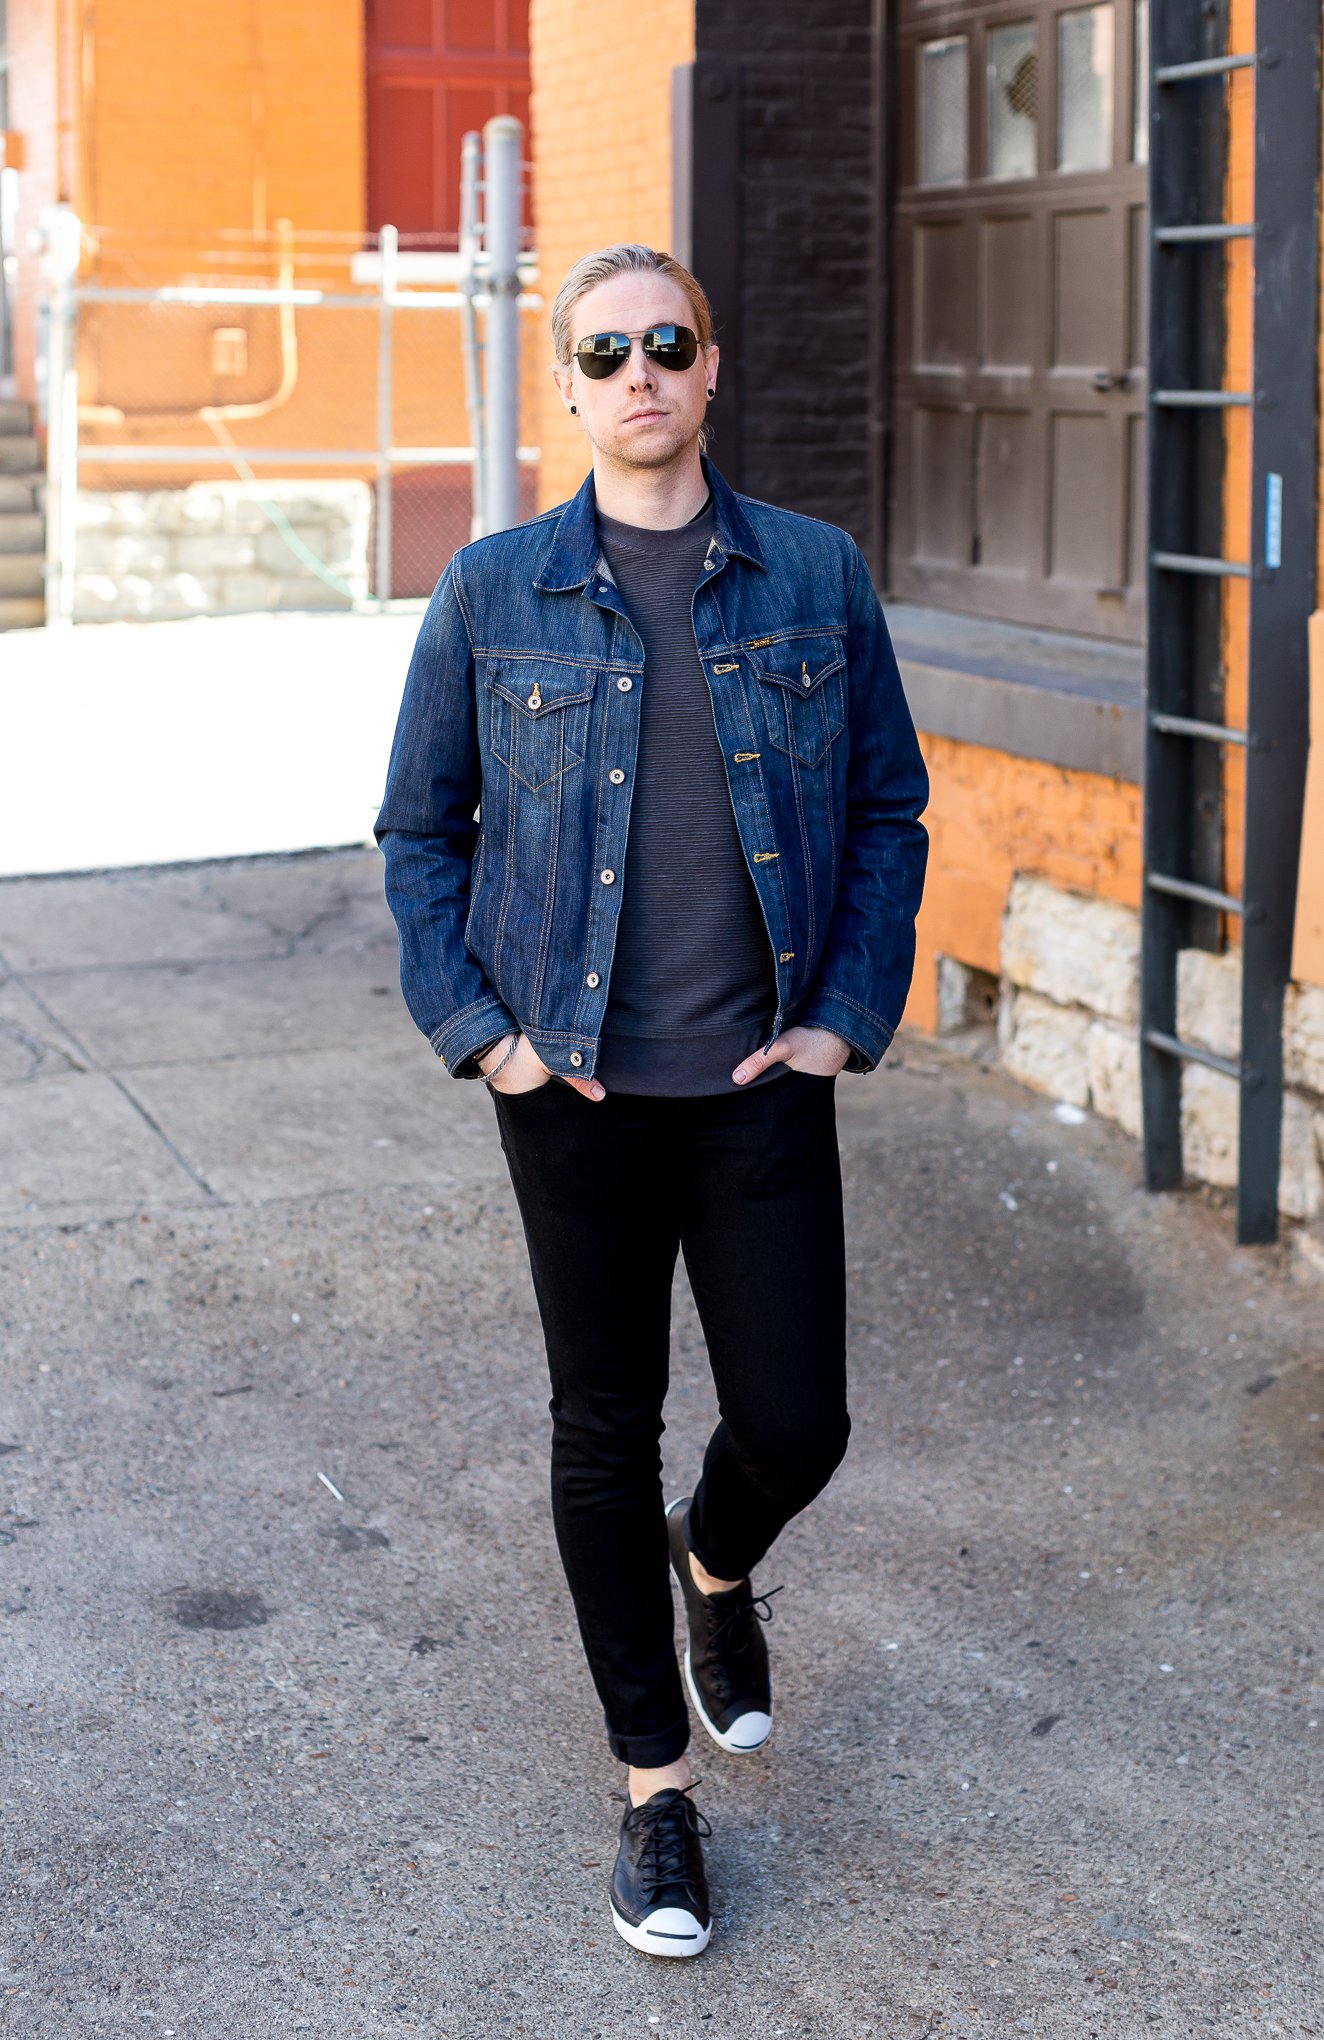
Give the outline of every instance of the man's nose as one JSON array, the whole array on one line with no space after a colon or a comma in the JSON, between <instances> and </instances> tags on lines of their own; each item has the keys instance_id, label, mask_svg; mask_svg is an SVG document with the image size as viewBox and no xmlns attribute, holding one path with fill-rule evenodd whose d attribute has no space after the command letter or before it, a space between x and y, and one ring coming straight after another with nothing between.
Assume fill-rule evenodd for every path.
<instances>
[{"instance_id":1,"label":"man's nose","mask_svg":"<svg viewBox=\"0 0 1324 2040\"><path fill-rule=\"evenodd\" d=\"M656 376L654 368L644 353L642 338L637 338L632 342L628 368L629 383L632 388L656 388Z\"/></svg>"}]
</instances>

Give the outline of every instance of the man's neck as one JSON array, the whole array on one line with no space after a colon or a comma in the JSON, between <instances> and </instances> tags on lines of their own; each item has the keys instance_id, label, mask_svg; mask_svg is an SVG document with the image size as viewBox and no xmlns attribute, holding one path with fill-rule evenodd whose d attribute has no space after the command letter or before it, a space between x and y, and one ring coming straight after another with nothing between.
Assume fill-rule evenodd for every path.
<instances>
[{"instance_id":1,"label":"man's neck","mask_svg":"<svg viewBox=\"0 0 1324 2040\"><path fill-rule=\"evenodd\" d=\"M675 463L659 469L626 468L595 455L594 468L595 499L599 511L621 522L647 529L672 529L687 523L704 504L708 491L697 445Z\"/></svg>"}]
</instances>

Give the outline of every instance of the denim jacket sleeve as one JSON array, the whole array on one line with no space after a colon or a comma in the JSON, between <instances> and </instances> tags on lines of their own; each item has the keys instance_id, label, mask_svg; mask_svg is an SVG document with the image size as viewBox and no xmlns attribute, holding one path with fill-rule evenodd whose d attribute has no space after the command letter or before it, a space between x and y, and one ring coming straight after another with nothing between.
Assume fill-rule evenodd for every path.
<instances>
[{"instance_id":1,"label":"denim jacket sleeve","mask_svg":"<svg viewBox=\"0 0 1324 2040\"><path fill-rule=\"evenodd\" d=\"M855 566L848 602L847 667L849 690L846 828L832 918L819 966L796 1018L800 1025L830 1028L855 1050L848 1068L871 1070L879 1063L901 1018L914 969L915 927L927 862L928 838L920 818L928 799L928 780L887 627L867 566L851 540Z\"/></svg>"},{"instance_id":2,"label":"denim jacket sleeve","mask_svg":"<svg viewBox=\"0 0 1324 2040\"><path fill-rule=\"evenodd\" d=\"M464 610L458 563L452 560L433 594L414 648L394 737L384 800L374 828L386 862L386 897L398 929L401 986L410 1014L453 1076L477 1076L473 1054L518 1024L467 947L465 938L481 785L472 644Z\"/></svg>"}]
</instances>

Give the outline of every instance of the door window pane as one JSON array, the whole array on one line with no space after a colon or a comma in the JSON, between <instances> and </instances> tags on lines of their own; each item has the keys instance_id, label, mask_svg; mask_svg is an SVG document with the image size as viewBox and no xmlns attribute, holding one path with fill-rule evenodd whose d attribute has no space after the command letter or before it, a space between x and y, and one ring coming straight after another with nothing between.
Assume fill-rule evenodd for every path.
<instances>
[{"instance_id":1,"label":"door window pane","mask_svg":"<svg viewBox=\"0 0 1324 2040\"><path fill-rule=\"evenodd\" d=\"M991 30L987 38L987 100L988 176L995 178L1034 176L1036 168L1037 63L1035 22L1026 21Z\"/></svg>"},{"instance_id":2,"label":"door window pane","mask_svg":"<svg viewBox=\"0 0 1324 2040\"><path fill-rule=\"evenodd\" d=\"M1113 84L1113 10L1110 3L1073 10L1058 16L1058 101L1057 112L1058 168L1066 172L1108 168L1112 158Z\"/></svg>"},{"instance_id":3,"label":"door window pane","mask_svg":"<svg viewBox=\"0 0 1324 2040\"><path fill-rule=\"evenodd\" d=\"M1134 0L1133 47L1133 129L1132 160L1139 165L1148 162L1149 90L1148 0Z\"/></svg>"},{"instance_id":4,"label":"door window pane","mask_svg":"<svg viewBox=\"0 0 1324 2040\"><path fill-rule=\"evenodd\" d=\"M919 50L920 68L919 95L920 115L920 183L927 185L959 183L967 178L967 133L968 40L964 36L945 38L922 45Z\"/></svg>"}]
</instances>

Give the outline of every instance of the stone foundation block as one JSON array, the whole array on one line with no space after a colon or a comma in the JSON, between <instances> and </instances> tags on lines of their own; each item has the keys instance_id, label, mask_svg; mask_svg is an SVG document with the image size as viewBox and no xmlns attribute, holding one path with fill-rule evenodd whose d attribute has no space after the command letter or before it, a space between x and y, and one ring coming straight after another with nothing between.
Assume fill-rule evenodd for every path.
<instances>
[{"instance_id":1,"label":"stone foundation block","mask_svg":"<svg viewBox=\"0 0 1324 2040\"><path fill-rule=\"evenodd\" d=\"M1229 950L1220 956L1193 948L1181 951L1178 958L1178 1036L1234 1060L1239 1054L1241 1023L1241 953Z\"/></svg>"},{"instance_id":2,"label":"stone foundation block","mask_svg":"<svg viewBox=\"0 0 1324 2040\"><path fill-rule=\"evenodd\" d=\"M1136 911L1114 903L1073 894L1033 877L1018 875L1013 882L1003 923L1001 960L1003 971L1014 984L1062 1004L1083 1006L1104 1017L1134 1025L1138 1011L1139 917Z\"/></svg>"},{"instance_id":3,"label":"stone foundation block","mask_svg":"<svg viewBox=\"0 0 1324 2040\"><path fill-rule=\"evenodd\" d=\"M1090 1100L1088 1045L1091 1022L1089 1014L1058 1005L1029 991L1018 990L1010 997L1002 1024L1002 1061L1009 1073L1033 1088L1060 1100L1086 1107Z\"/></svg>"},{"instance_id":4,"label":"stone foundation block","mask_svg":"<svg viewBox=\"0 0 1324 2040\"><path fill-rule=\"evenodd\" d=\"M1240 1086L1223 1074L1193 1063L1184 1070L1182 1100L1183 1156L1185 1176L1228 1188L1236 1187L1238 1166ZM1324 1178L1315 1121L1320 1117L1301 1096L1288 1092L1284 1098L1282 1153L1278 1200L1280 1210L1289 1217L1310 1221L1324 1214Z\"/></svg>"},{"instance_id":5,"label":"stone foundation block","mask_svg":"<svg viewBox=\"0 0 1324 2040\"><path fill-rule=\"evenodd\" d=\"M1324 1097L1324 987L1297 984L1290 987L1286 999L1284 1022L1285 1073L1287 1081Z\"/></svg>"},{"instance_id":6,"label":"stone foundation block","mask_svg":"<svg viewBox=\"0 0 1324 2040\"><path fill-rule=\"evenodd\" d=\"M1087 1070L1091 1106L1097 1113L1119 1125L1128 1135L1138 1139L1142 1133L1139 1042L1136 1032L1127 1032L1106 1022L1097 1021L1089 1027L1087 1041Z\"/></svg>"}]
</instances>

